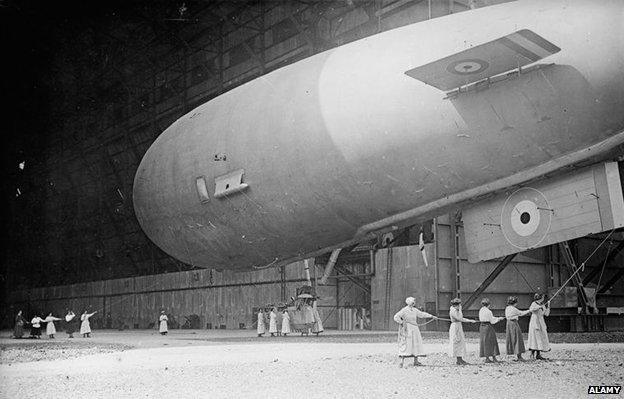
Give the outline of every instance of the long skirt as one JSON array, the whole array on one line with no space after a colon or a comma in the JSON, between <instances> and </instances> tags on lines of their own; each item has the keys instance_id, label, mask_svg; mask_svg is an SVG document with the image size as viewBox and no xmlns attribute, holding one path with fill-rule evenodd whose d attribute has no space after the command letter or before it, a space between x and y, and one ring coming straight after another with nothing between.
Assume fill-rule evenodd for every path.
<instances>
[{"instance_id":1,"label":"long skirt","mask_svg":"<svg viewBox=\"0 0 624 399\"><path fill-rule=\"evenodd\" d=\"M313 333L319 333L324 331L324 330L321 317L317 309L314 308L313 311L314 322L311 329Z\"/></svg>"},{"instance_id":2,"label":"long skirt","mask_svg":"<svg viewBox=\"0 0 624 399\"><path fill-rule=\"evenodd\" d=\"M494 328L490 323L482 323L480 326L480 335L479 356L484 357L495 356L500 355L498 344Z\"/></svg>"},{"instance_id":3,"label":"long skirt","mask_svg":"<svg viewBox=\"0 0 624 399\"><path fill-rule=\"evenodd\" d=\"M258 318L257 330L257 334L264 334L266 331L265 325L264 318Z\"/></svg>"},{"instance_id":4,"label":"long skirt","mask_svg":"<svg viewBox=\"0 0 624 399\"><path fill-rule=\"evenodd\" d=\"M30 331L30 335L34 337L40 337L41 335L41 327L36 327L32 326Z\"/></svg>"},{"instance_id":5,"label":"long skirt","mask_svg":"<svg viewBox=\"0 0 624 399\"><path fill-rule=\"evenodd\" d=\"M507 320L506 329L506 351L508 355L516 355L521 354L526 351L524 344L522 333L519 324L517 320Z\"/></svg>"},{"instance_id":6,"label":"long skirt","mask_svg":"<svg viewBox=\"0 0 624 399\"><path fill-rule=\"evenodd\" d=\"M55 323L51 321L47 323L46 329L46 333L48 336L56 334L56 329L54 324Z\"/></svg>"},{"instance_id":7,"label":"long skirt","mask_svg":"<svg viewBox=\"0 0 624 399\"><path fill-rule=\"evenodd\" d=\"M159 331L160 333L164 333L168 332L168 325L167 320L161 320L159 323Z\"/></svg>"},{"instance_id":8,"label":"long skirt","mask_svg":"<svg viewBox=\"0 0 624 399\"><path fill-rule=\"evenodd\" d=\"M542 316L541 320L533 320L538 318L533 316L529 324L528 339L527 345L530 350L550 351L550 347L549 342L546 326Z\"/></svg>"},{"instance_id":9,"label":"long skirt","mask_svg":"<svg viewBox=\"0 0 624 399\"><path fill-rule=\"evenodd\" d=\"M75 320L71 320L68 322L66 322L66 332L68 335L72 335L76 330Z\"/></svg>"},{"instance_id":10,"label":"long skirt","mask_svg":"<svg viewBox=\"0 0 624 399\"><path fill-rule=\"evenodd\" d=\"M283 317L281 325L281 333L284 334L291 334L290 321L289 317Z\"/></svg>"},{"instance_id":11,"label":"long skirt","mask_svg":"<svg viewBox=\"0 0 624 399\"><path fill-rule=\"evenodd\" d=\"M81 322L80 333L80 334L84 334L91 333L90 323L89 320L85 320Z\"/></svg>"},{"instance_id":12,"label":"long skirt","mask_svg":"<svg viewBox=\"0 0 624 399\"><path fill-rule=\"evenodd\" d=\"M404 323L402 327L399 327L398 336L398 352L399 357L411 357L426 356L424 349L423 340L418 326L410 323Z\"/></svg>"},{"instance_id":13,"label":"long skirt","mask_svg":"<svg viewBox=\"0 0 624 399\"><path fill-rule=\"evenodd\" d=\"M22 338L22 337L24 333L23 323L17 323L15 324L14 333L14 338Z\"/></svg>"},{"instance_id":14,"label":"long skirt","mask_svg":"<svg viewBox=\"0 0 624 399\"><path fill-rule=\"evenodd\" d=\"M277 327L277 321L276 317L271 317L269 323L269 333L271 333L273 334L278 332Z\"/></svg>"},{"instance_id":15,"label":"long skirt","mask_svg":"<svg viewBox=\"0 0 624 399\"><path fill-rule=\"evenodd\" d=\"M449 339L450 341L449 356L456 357L462 357L466 356L466 346L465 337L462 326L461 322L452 322L449 329Z\"/></svg>"}]
</instances>

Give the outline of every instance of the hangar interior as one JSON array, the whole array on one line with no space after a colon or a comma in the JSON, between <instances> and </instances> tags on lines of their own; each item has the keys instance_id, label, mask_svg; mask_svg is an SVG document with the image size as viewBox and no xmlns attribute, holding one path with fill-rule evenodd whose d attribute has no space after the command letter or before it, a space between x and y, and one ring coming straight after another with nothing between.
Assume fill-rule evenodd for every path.
<instances>
[{"instance_id":1,"label":"hangar interior","mask_svg":"<svg viewBox=\"0 0 624 399\"><path fill-rule=\"evenodd\" d=\"M252 328L255 307L286 300L308 280L302 262L279 268L239 273L198 268L173 259L153 244L143 233L135 217L131 199L133 178L144 152L167 126L196 106L257 77L317 53L380 32L419 21L503 2L491 0L216 1L155 2L148 7L122 3L96 6L86 11L78 5L32 11L32 20L14 22L41 35L49 66L35 73L37 81L45 86L46 97L33 100L42 110L40 122L24 111L18 111L12 134L25 136L25 131L41 131L16 141L7 159L14 171L8 178L8 249L3 259L3 327L11 325L16 310L62 313L68 308L100 310L94 324L103 328L151 328L162 307L173 317L172 326L195 328ZM324 285L319 283L329 262L329 254L312 260L310 283L318 288L320 313L327 328L393 330L392 317L409 294L416 297L421 309L443 315L452 297L470 298L475 291L492 299L492 308L500 314L508 295L520 296L519 307L528 307L533 291L554 293L591 254L583 272L557 297L549 326L562 331L622 329L622 319L612 315L624 297L624 233L599 234L487 262L468 263L460 215L445 215L424 226L427 237L423 253L418 244L421 225L396 232L384 242L366 243L342 251ZM464 309L468 318L477 314L480 297ZM430 323L429 329L445 328L444 324ZM68 23L66 14L81 17ZM26 56L36 65L37 54ZM585 311L585 302L596 311Z\"/></svg>"}]
</instances>

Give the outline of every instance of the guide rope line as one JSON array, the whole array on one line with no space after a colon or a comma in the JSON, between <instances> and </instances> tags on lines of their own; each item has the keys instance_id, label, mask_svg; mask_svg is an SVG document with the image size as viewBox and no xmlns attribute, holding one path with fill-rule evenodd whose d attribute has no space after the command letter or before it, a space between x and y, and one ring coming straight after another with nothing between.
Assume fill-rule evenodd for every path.
<instances>
[{"instance_id":1,"label":"guide rope line","mask_svg":"<svg viewBox=\"0 0 624 399\"><path fill-rule=\"evenodd\" d=\"M430 320L424 323L413 323L406 321L402 322L404 323L413 325L418 326L423 326L428 324L434 321L439 320L443 321L447 321L451 322L451 320L450 319L440 318L430 318Z\"/></svg>"},{"instance_id":2,"label":"guide rope line","mask_svg":"<svg viewBox=\"0 0 624 399\"><path fill-rule=\"evenodd\" d=\"M574 278L576 274L583 270L587 262L598 250L611 236L615 231L615 227L602 241L595 249L581 264L576 270L575 272L570 275L570 276L553 295L546 303L549 304L559 293L567 284L570 281Z\"/></svg>"},{"instance_id":3,"label":"guide rope line","mask_svg":"<svg viewBox=\"0 0 624 399\"><path fill-rule=\"evenodd\" d=\"M594 296L596 297L600 288L600 284L602 279L605 268L611 252L611 248L613 243L613 238L611 238L608 251L604 261L603 264L596 288L596 290Z\"/></svg>"}]
</instances>

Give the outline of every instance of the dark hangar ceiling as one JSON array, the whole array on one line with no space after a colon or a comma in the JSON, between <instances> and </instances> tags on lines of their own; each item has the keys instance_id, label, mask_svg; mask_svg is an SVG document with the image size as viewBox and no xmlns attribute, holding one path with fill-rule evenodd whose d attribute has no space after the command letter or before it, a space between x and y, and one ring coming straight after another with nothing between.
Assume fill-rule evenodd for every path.
<instances>
[{"instance_id":1,"label":"dark hangar ceiling","mask_svg":"<svg viewBox=\"0 0 624 399\"><path fill-rule=\"evenodd\" d=\"M193 268L166 255L145 238L134 216L131 196L134 173L146 149L171 122L198 105L238 85L280 67L335 46L399 26L501 1L397 0L279 1L270 0L188 1L53 1L43 2L8 0L0 2L0 27L5 71L1 80L7 118L3 146L4 247L1 279L6 288L41 286L184 270Z\"/></svg>"}]
</instances>

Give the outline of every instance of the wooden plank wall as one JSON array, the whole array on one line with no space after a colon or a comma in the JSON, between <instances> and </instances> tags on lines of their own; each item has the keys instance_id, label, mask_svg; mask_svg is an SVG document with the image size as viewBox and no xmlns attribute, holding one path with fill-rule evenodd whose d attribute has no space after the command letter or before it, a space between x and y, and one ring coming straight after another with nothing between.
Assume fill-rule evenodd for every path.
<instances>
[{"instance_id":1,"label":"wooden plank wall","mask_svg":"<svg viewBox=\"0 0 624 399\"><path fill-rule=\"evenodd\" d=\"M436 223L436 240L434 244L428 244L426 248L429 267L425 266L420 252L417 246L400 247L378 250L375 259L375 275L371 281L372 296L371 305L373 329L394 329L394 322L387 323L386 317L391 317L402 307L407 296L415 296L418 308L428 311L436 311L440 317L448 316L450 301L455 295L455 271L452 261L452 240L450 223L448 217L440 217ZM491 307L495 312L502 313L509 295L519 296L519 307L528 307L536 290L547 292L549 285L558 286L569 276L566 266L561 265L557 252L554 259L548 260L548 248L542 248L517 255L513 262L504 270L488 288L483 295L491 300ZM474 263L468 263L463 228L459 225L460 241L459 255L460 259L460 287L461 297L465 300L497 265L499 260ZM389 316L384 315L385 303L386 274L389 255L392 266ZM466 315L475 315L480 307L480 299L468 309L463 309ZM553 270L553 281L549 282L551 266ZM434 322L428 327L437 328Z\"/></svg>"},{"instance_id":2,"label":"wooden plank wall","mask_svg":"<svg viewBox=\"0 0 624 399\"><path fill-rule=\"evenodd\" d=\"M93 282L71 285L39 288L23 291L16 291L9 294L9 307L3 311L3 323L10 326L17 309L23 309L28 317L36 313L52 312L58 316L65 315L66 309L71 308L77 313L86 309L99 311L92 324L97 328L105 327L107 323L106 315L110 314L110 323L115 328L120 325L129 328L147 328L155 323L162 308L179 323L183 324L189 315L199 315L200 328L205 328L209 322L213 327L224 325L229 329L237 329L241 324L250 329L254 318L252 307L281 301L281 277L279 269L272 268L253 272L217 272L209 269ZM286 297L295 295L296 288L306 283L303 262L298 262L285 267ZM322 316L335 302L335 284L322 289L323 305L318 308ZM330 319L328 328L337 322Z\"/></svg>"},{"instance_id":3,"label":"wooden plank wall","mask_svg":"<svg viewBox=\"0 0 624 399\"><path fill-rule=\"evenodd\" d=\"M503 310L506 305L506 298L511 295L518 296L518 306L522 308L530 305L533 293L537 291L546 292L549 285L551 263L554 269L552 286L558 286L568 278L567 268L561 264L559 259L548 260L548 249L545 247L518 254L511 263L492 283L484 293L491 301L491 309ZM437 235L438 271L439 279L438 284L439 306L442 311L448 312L450 301L455 296L454 269L452 263L452 249L451 230L448 217L440 217L437 223ZM461 297L465 300L475 291L487 276L498 264L501 259L474 263L468 263L465 244L463 227L459 226L460 242L459 254L460 258L460 287ZM469 314L475 313L480 307L479 299L468 309L464 309L464 313Z\"/></svg>"},{"instance_id":4,"label":"wooden plank wall","mask_svg":"<svg viewBox=\"0 0 624 399\"><path fill-rule=\"evenodd\" d=\"M416 300L417 306L423 310L427 309L427 303L436 303L437 298L436 287L436 273L435 248L433 244L426 244L426 252L429 263L426 267L418 246L409 246L378 250L375 255L375 275L371 280L371 302L372 328L376 330L394 329L395 325L392 318L396 312L405 306L405 298L412 295ZM386 278L389 265L391 269L391 278L388 313L385 315L386 305Z\"/></svg>"}]
</instances>

